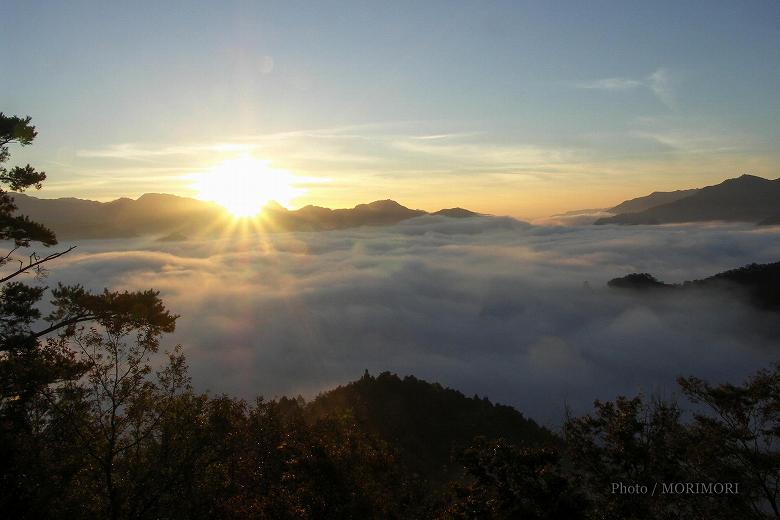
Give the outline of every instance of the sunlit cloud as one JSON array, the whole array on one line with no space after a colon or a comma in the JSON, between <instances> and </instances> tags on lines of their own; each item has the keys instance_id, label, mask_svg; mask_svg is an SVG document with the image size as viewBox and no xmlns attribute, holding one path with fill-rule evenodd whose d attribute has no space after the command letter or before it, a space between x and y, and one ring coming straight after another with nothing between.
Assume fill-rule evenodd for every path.
<instances>
[{"instance_id":1,"label":"sunlit cloud","mask_svg":"<svg viewBox=\"0 0 780 520\"><path fill-rule=\"evenodd\" d=\"M147 147L134 143L124 143L109 146L103 149L88 149L76 150L76 157L90 158L136 160L148 160L168 156L183 156L208 152L247 152L256 148L256 144L246 143L226 143L198 144L152 147Z\"/></svg>"},{"instance_id":2,"label":"sunlit cloud","mask_svg":"<svg viewBox=\"0 0 780 520\"><path fill-rule=\"evenodd\" d=\"M440 144L432 142L420 142L414 139L409 140L400 140L393 143L394 148L422 155L430 155L456 163L493 164L511 166L546 165L571 161L577 152L571 149L556 147L547 147L528 145L497 145L489 143L468 143L458 144L450 143Z\"/></svg>"}]
</instances>

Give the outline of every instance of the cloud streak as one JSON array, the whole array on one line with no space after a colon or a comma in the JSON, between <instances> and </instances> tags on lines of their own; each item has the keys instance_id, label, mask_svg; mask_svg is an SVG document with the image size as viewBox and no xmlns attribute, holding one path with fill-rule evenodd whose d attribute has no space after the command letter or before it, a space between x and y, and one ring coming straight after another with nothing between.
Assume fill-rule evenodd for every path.
<instances>
[{"instance_id":1,"label":"cloud streak","mask_svg":"<svg viewBox=\"0 0 780 520\"><path fill-rule=\"evenodd\" d=\"M626 78L615 77L611 78L607 78L591 81L578 82L575 84L578 88L585 89L603 90L612 91L619 91L632 89L645 85L642 81Z\"/></svg>"},{"instance_id":2,"label":"cloud streak","mask_svg":"<svg viewBox=\"0 0 780 520\"><path fill-rule=\"evenodd\" d=\"M636 89L648 89L661 102L669 108L676 108L676 98L674 90L674 78L670 70L664 67L660 67L644 78L611 77L588 81L583 81L574 83L575 88L594 90L600 90L612 92L618 92Z\"/></svg>"},{"instance_id":3,"label":"cloud streak","mask_svg":"<svg viewBox=\"0 0 780 520\"><path fill-rule=\"evenodd\" d=\"M673 77L669 70L664 68L659 68L650 75L646 81L647 85L656 97L669 108L676 108L676 98L673 87L674 81Z\"/></svg>"}]
</instances>

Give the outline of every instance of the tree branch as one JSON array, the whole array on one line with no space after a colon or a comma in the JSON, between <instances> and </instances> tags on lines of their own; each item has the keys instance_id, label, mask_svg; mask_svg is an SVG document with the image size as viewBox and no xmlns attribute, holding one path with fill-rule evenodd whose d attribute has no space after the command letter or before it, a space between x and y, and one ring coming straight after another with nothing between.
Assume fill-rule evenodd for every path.
<instances>
[{"instance_id":1,"label":"tree branch","mask_svg":"<svg viewBox=\"0 0 780 520\"><path fill-rule=\"evenodd\" d=\"M30 269L38 267L44 263L60 257L68 253L78 246L72 246L65 250L57 253L53 253L43 258L33 261L33 259L38 257L34 254L30 255L30 259L28 265L24 266L20 260L20 264L22 264L18 270L0 279L0 283L5 282L21 274L29 272Z\"/></svg>"}]
</instances>

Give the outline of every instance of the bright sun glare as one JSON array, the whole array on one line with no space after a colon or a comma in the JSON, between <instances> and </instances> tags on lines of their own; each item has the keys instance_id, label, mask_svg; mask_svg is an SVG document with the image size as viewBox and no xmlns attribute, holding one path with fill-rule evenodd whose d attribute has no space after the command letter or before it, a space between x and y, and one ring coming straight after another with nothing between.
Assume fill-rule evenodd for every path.
<instances>
[{"instance_id":1,"label":"bright sun glare","mask_svg":"<svg viewBox=\"0 0 780 520\"><path fill-rule=\"evenodd\" d=\"M287 171L271 168L268 161L256 159L249 156L243 156L236 159L228 160L221 163L209 170L193 176L192 188L196 189L198 198L215 202L223 206L236 217L243 217L255 215L268 203L274 201L284 206L288 205L292 199L302 194L303 190L294 187L296 178Z\"/></svg>"}]
</instances>

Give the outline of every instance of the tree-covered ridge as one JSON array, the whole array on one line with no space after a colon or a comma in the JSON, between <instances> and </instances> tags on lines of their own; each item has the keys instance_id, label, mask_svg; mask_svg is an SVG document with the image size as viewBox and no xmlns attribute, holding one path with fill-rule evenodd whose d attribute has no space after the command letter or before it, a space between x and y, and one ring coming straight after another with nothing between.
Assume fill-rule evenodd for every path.
<instances>
[{"instance_id":1,"label":"tree-covered ridge","mask_svg":"<svg viewBox=\"0 0 780 520\"><path fill-rule=\"evenodd\" d=\"M695 290L708 291L712 290L738 298L745 298L752 304L760 308L771 310L780 310L780 262L766 264L753 264L730 270L702 279L686 281L681 284L669 284L659 281L652 275L648 273L634 273L610 280L607 285L612 288L641 290L654 289L675 289L679 291L690 291Z\"/></svg>"},{"instance_id":2,"label":"tree-covered ridge","mask_svg":"<svg viewBox=\"0 0 780 520\"><path fill-rule=\"evenodd\" d=\"M775 517L780 462L777 454L780 368L760 372L743 385L712 386L695 378L680 379L681 391L691 401L705 405L689 421L681 404L639 397L596 403L592 414L567 418L562 434L551 444L526 441L516 430L516 441L478 436L451 457L456 472L445 481L436 470L412 469L403 441L391 442L368 431L340 406L323 413L295 398L250 403L224 396L197 394L190 389L182 356L176 352L158 374L152 375L135 355L104 358L104 364L91 366L86 382L68 385L36 410L46 410L45 427L21 434L26 443L16 446L27 465L12 477L19 487L0 489L3 512L14 512L13 518L306 518L574 519L759 518ZM738 484L739 493L663 494L656 495L613 492L614 484L648 486L689 482ZM110 380L114 363L133 374L133 382L109 397L98 388ZM377 378L366 377L352 384L380 395L388 388ZM90 353L114 349L91 332L84 339ZM442 389L436 385L415 383L422 399ZM107 422L105 411L110 410L114 399L124 401L119 414ZM410 420L397 432L413 438L419 430ZM317 398L341 400L344 386ZM443 432L441 442L460 434Z\"/></svg>"},{"instance_id":3,"label":"tree-covered ridge","mask_svg":"<svg viewBox=\"0 0 780 520\"><path fill-rule=\"evenodd\" d=\"M453 457L469 446L475 437L504 438L509 442L536 445L554 444L559 441L555 435L509 406L491 403L487 398L467 397L458 391L409 376L402 378L387 371L375 377L366 373L361 379L322 394L306 407L307 414L313 419L335 415L347 414L362 431L381 439L402 452L404 462L409 468L422 474L437 476L450 476L459 469L452 467Z\"/></svg>"}]
</instances>

